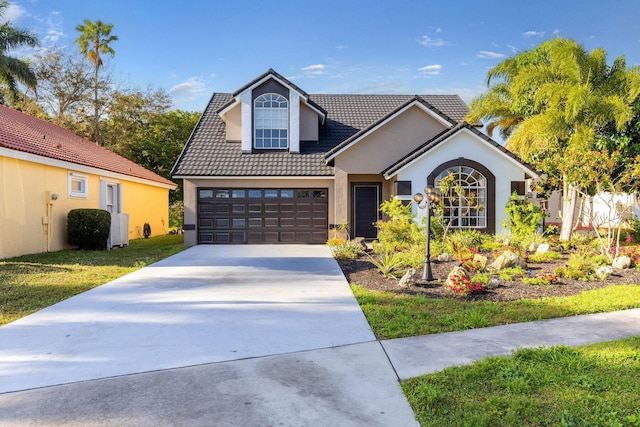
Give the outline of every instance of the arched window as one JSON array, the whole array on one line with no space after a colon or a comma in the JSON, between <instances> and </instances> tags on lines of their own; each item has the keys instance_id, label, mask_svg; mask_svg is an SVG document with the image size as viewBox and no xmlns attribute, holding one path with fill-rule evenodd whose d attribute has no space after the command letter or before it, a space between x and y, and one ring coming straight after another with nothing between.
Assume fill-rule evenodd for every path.
<instances>
[{"instance_id":1,"label":"arched window","mask_svg":"<svg viewBox=\"0 0 640 427\"><path fill-rule=\"evenodd\" d=\"M254 100L254 124L255 148L260 149L282 149L288 147L288 102L286 98L281 95L273 93L270 93L261 95Z\"/></svg>"},{"instance_id":2,"label":"arched window","mask_svg":"<svg viewBox=\"0 0 640 427\"><path fill-rule=\"evenodd\" d=\"M441 195L444 209L444 219L451 228L467 228L488 229L487 213L489 208L488 191L488 180L481 172L469 166L459 165L452 165L440 171L434 178L434 186L441 189L443 184L448 191Z\"/></svg>"}]
</instances>

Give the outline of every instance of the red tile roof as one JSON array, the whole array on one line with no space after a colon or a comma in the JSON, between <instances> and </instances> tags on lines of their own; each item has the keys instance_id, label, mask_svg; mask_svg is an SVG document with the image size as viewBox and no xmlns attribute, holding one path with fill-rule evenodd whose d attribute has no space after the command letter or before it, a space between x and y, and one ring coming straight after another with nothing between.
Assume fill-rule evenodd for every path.
<instances>
[{"instance_id":1,"label":"red tile roof","mask_svg":"<svg viewBox=\"0 0 640 427\"><path fill-rule=\"evenodd\" d=\"M90 167L143 179L171 186L176 186L173 182L88 140L81 137L72 132L46 121L25 114L7 107L0 105L0 147Z\"/></svg>"}]
</instances>

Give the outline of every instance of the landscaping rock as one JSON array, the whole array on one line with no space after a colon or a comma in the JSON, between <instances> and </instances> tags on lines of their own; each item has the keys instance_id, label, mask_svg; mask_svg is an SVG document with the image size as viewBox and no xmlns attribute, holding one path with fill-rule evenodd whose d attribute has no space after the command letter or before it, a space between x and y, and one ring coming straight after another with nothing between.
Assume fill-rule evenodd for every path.
<instances>
[{"instance_id":1,"label":"landscaping rock","mask_svg":"<svg viewBox=\"0 0 640 427\"><path fill-rule=\"evenodd\" d=\"M440 262L449 262L454 260L453 256L451 254L447 253L443 253L437 256L437 260Z\"/></svg>"},{"instance_id":2,"label":"landscaping rock","mask_svg":"<svg viewBox=\"0 0 640 427\"><path fill-rule=\"evenodd\" d=\"M365 239L366 238L361 237L357 237L352 240L356 245L357 245L361 246L364 250L368 249Z\"/></svg>"},{"instance_id":3,"label":"landscaping rock","mask_svg":"<svg viewBox=\"0 0 640 427\"><path fill-rule=\"evenodd\" d=\"M598 278L602 280L603 280L609 277L613 272L613 268L610 266L600 266L595 269L595 273Z\"/></svg>"},{"instance_id":4,"label":"landscaping rock","mask_svg":"<svg viewBox=\"0 0 640 427\"><path fill-rule=\"evenodd\" d=\"M445 282L445 285L450 288L454 287L453 286L451 279L454 277L458 277L466 279L470 279L468 274L463 268L458 266L459 267L454 267L452 271L449 274Z\"/></svg>"},{"instance_id":5,"label":"landscaping rock","mask_svg":"<svg viewBox=\"0 0 640 427\"><path fill-rule=\"evenodd\" d=\"M622 256L615 258L612 263L612 267L618 269L627 269L631 267L631 261L630 257L626 256Z\"/></svg>"},{"instance_id":6,"label":"landscaping rock","mask_svg":"<svg viewBox=\"0 0 640 427\"><path fill-rule=\"evenodd\" d=\"M479 254L475 254L472 261L475 263L479 264L480 268L482 270L486 268L488 262L488 258L484 256Z\"/></svg>"},{"instance_id":7,"label":"landscaping rock","mask_svg":"<svg viewBox=\"0 0 640 427\"><path fill-rule=\"evenodd\" d=\"M528 252L532 253L537 252L539 245L537 242L532 242L527 249L527 253Z\"/></svg>"},{"instance_id":8,"label":"landscaping rock","mask_svg":"<svg viewBox=\"0 0 640 427\"><path fill-rule=\"evenodd\" d=\"M539 245L535 252L538 254L541 254L546 253L550 251L550 245L547 243L543 243Z\"/></svg>"},{"instance_id":9,"label":"landscaping rock","mask_svg":"<svg viewBox=\"0 0 640 427\"><path fill-rule=\"evenodd\" d=\"M494 270L501 270L507 268L511 268L519 266L526 269L526 263L520 256L515 253L511 251L506 251L496 258L496 260L487 268Z\"/></svg>"},{"instance_id":10,"label":"landscaping rock","mask_svg":"<svg viewBox=\"0 0 640 427\"><path fill-rule=\"evenodd\" d=\"M405 274L400 280L398 284L400 285L398 286L405 288L413 286L415 284L415 280L414 278L416 271L414 268L409 268Z\"/></svg>"},{"instance_id":11,"label":"landscaping rock","mask_svg":"<svg viewBox=\"0 0 640 427\"><path fill-rule=\"evenodd\" d=\"M486 286L487 289L494 289L500 286L501 284L501 283L499 278L491 278Z\"/></svg>"}]
</instances>

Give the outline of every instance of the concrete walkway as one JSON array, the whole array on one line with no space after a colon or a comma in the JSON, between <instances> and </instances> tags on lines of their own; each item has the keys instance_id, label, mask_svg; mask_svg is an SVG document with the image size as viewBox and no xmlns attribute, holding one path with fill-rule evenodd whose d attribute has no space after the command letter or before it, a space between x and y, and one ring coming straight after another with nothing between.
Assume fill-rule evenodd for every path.
<instances>
[{"instance_id":1,"label":"concrete walkway","mask_svg":"<svg viewBox=\"0 0 640 427\"><path fill-rule=\"evenodd\" d=\"M315 426L405 426L418 425L397 381L492 355L509 354L514 348L561 344L576 345L640 335L640 309L386 341L376 341L339 268L325 246L199 246L0 328L0 426L45 425L140 425L238 426L253 425Z\"/></svg>"}]
</instances>

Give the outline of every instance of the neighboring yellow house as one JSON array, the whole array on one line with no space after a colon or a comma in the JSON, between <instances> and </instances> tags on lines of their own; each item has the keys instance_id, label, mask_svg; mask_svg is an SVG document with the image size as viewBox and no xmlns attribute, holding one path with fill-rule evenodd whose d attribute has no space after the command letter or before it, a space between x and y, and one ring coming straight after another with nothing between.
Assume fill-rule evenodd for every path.
<instances>
[{"instance_id":1,"label":"neighboring yellow house","mask_svg":"<svg viewBox=\"0 0 640 427\"><path fill-rule=\"evenodd\" d=\"M0 259L25 254L54 251L68 248L66 237L67 212L77 208L99 208L112 212L112 225L109 246L126 245L129 240L143 237L143 225L149 223L153 235L167 234L168 230L168 191L176 188L176 184L112 152L51 123L0 105Z\"/></svg>"}]
</instances>

